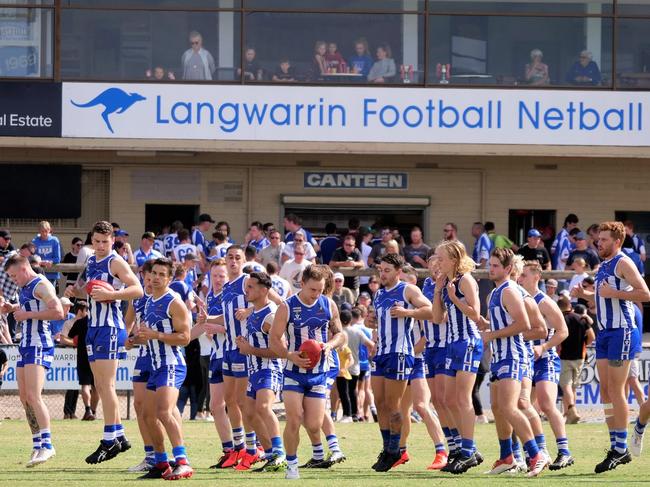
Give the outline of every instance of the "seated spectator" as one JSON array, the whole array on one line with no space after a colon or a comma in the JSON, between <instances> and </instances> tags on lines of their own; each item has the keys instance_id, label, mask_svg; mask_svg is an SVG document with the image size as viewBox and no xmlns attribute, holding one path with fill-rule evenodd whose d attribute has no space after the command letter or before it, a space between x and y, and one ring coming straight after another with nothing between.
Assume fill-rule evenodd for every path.
<instances>
[{"instance_id":1,"label":"seated spectator","mask_svg":"<svg viewBox=\"0 0 650 487\"><path fill-rule=\"evenodd\" d=\"M360 38L355 43L355 54L349 58L349 65L352 73L362 74L365 79L367 77L373 64L372 58L370 54L367 40L364 38Z\"/></svg>"},{"instance_id":2,"label":"seated spectator","mask_svg":"<svg viewBox=\"0 0 650 487\"><path fill-rule=\"evenodd\" d=\"M601 74L597 63L593 61L593 57L591 52L587 50L584 50L580 53L579 60L575 62L568 72L566 76L567 83L578 86L598 86L601 82Z\"/></svg>"},{"instance_id":3,"label":"seated spectator","mask_svg":"<svg viewBox=\"0 0 650 487\"><path fill-rule=\"evenodd\" d=\"M256 50L252 47L248 47L245 52L245 58L243 72L244 70L244 81L261 81L263 78L263 71L261 67L256 59ZM237 76L240 77L242 72L242 68L237 68Z\"/></svg>"},{"instance_id":4,"label":"seated spectator","mask_svg":"<svg viewBox=\"0 0 650 487\"><path fill-rule=\"evenodd\" d=\"M343 303L347 303L351 305L355 305L355 298L354 294L352 290L344 286L345 279L342 273L336 272L334 275L334 288L332 296L332 299L337 305L340 309Z\"/></svg>"},{"instance_id":5,"label":"seated spectator","mask_svg":"<svg viewBox=\"0 0 650 487\"><path fill-rule=\"evenodd\" d=\"M166 79L171 80L175 80L175 74L170 70L166 70L160 66L155 66L152 71L151 69L146 70L145 75L148 80L155 81L162 81Z\"/></svg>"},{"instance_id":6,"label":"seated spectator","mask_svg":"<svg viewBox=\"0 0 650 487\"><path fill-rule=\"evenodd\" d=\"M579 231L572 235L575 248L569 254L567 261L567 267L570 268L577 258L582 258L585 262L589 270L597 270L600 264L600 259L596 251L589 247L587 242L585 233Z\"/></svg>"},{"instance_id":7,"label":"seated spectator","mask_svg":"<svg viewBox=\"0 0 650 487\"><path fill-rule=\"evenodd\" d=\"M330 42L327 46L327 51L324 57L326 65L327 72L331 72L338 73L346 72L346 64L344 58L338 51L336 42Z\"/></svg>"},{"instance_id":8,"label":"seated spectator","mask_svg":"<svg viewBox=\"0 0 650 487\"><path fill-rule=\"evenodd\" d=\"M550 84L550 82L548 66L542 62L543 54L540 49L533 49L530 54L531 62L525 66L525 80L529 85L538 86L542 86Z\"/></svg>"},{"instance_id":9,"label":"seated spectator","mask_svg":"<svg viewBox=\"0 0 650 487\"><path fill-rule=\"evenodd\" d=\"M317 41L315 44L311 70L310 77L311 80L317 80L322 78L322 75L327 73L327 65L325 60L325 56L327 52L327 46L326 42L322 41Z\"/></svg>"},{"instance_id":10,"label":"seated spectator","mask_svg":"<svg viewBox=\"0 0 650 487\"><path fill-rule=\"evenodd\" d=\"M372 83L390 83L396 74L396 67L395 62L392 58L392 54L390 46L387 44L382 44L377 49L376 54L377 60L373 65L367 77L368 81Z\"/></svg>"},{"instance_id":11,"label":"seated spectator","mask_svg":"<svg viewBox=\"0 0 650 487\"><path fill-rule=\"evenodd\" d=\"M215 61L211 53L202 47L202 37L200 33L196 31L192 31L189 35L189 39L191 47L183 53L181 61L183 72L182 80L213 80L212 76L216 69Z\"/></svg>"},{"instance_id":12,"label":"seated spectator","mask_svg":"<svg viewBox=\"0 0 650 487\"><path fill-rule=\"evenodd\" d=\"M289 60L285 58L281 60L278 68L273 75L272 80L276 82L294 82L296 81L294 73Z\"/></svg>"}]
</instances>

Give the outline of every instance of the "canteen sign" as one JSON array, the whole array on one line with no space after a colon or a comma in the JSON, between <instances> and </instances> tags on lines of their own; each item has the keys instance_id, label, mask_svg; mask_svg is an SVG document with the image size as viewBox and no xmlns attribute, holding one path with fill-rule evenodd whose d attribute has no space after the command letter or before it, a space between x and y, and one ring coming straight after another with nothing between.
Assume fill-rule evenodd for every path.
<instances>
[{"instance_id":1,"label":"canteen sign","mask_svg":"<svg viewBox=\"0 0 650 487\"><path fill-rule=\"evenodd\" d=\"M521 144L650 146L650 92L517 90L417 88L334 87L148 84L64 83L62 97L63 136L101 138L343 142Z\"/></svg>"},{"instance_id":2,"label":"canteen sign","mask_svg":"<svg viewBox=\"0 0 650 487\"><path fill-rule=\"evenodd\" d=\"M408 173L377 173L341 172L304 172L304 189L311 189L408 189Z\"/></svg>"}]
</instances>

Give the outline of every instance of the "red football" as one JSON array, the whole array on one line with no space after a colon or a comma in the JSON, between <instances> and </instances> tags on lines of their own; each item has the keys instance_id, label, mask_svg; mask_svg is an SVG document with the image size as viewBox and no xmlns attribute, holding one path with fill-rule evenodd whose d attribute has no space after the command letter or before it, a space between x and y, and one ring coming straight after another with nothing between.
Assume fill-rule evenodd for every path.
<instances>
[{"instance_id":1,"label":"red football","mask_svg":"<svg viewBox=\"0 0 650 487\"><path fill-rule=\"evenodd\" d=\"M115 290L112 285L105 281L96 279L89 281L86 285L86 291L89 296L91 295L93 290L97 287L110 291L114 291ZM106 302L113 302L112 300Z\"/></svg>"},{"instance_id":2,"label":"red football","mask_svg":"<svg viewBox=\"0 0 650 487\"><path fill-rule=\"evenodd\" d=\"M310 366L307 368L312 369L317 365L321 358L321 353L323 348L323 344L313 339L309 339L303 342L299 348L299 350L301 357L310 359Z\"/></svg>"}]
</instances>

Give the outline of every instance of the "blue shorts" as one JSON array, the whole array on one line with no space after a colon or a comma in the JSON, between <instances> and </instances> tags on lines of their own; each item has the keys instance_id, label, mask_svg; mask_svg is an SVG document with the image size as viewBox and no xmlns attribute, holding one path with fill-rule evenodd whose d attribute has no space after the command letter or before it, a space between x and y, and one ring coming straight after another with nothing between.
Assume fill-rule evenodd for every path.
<instances>
[{"instance_id":1,"label":"blue shorts","mask_svg":"<svg viewBox=\"0 0 650 487\"><path fill-rule=\"evenodd\" d=\"M336 380L339 372L339 368L337 367L335 368L331 368L327 373L326 371L327 380L326 384L329 391L331 391L335 384L336 384Z\"/></svg>"},{"instance_id":2,"label":"blue shorts","mask_svg":"<svg viewBox=\"0 0 650 487\"><path fill-rule=\"evenodd\" d=\"M541 358L535 361L533 367L534 373L532 381L534 386L538 382L544 381L551 382L557 385L559 381L561 369L561 362L559 357L556 353L552 358Z\"/></svg>"},{"instance_id":3,"label":"blue shorts","mask_svg":"<svg viewBox=\"0 0 650 487\"><path fill-rule=\"evenodd\" d=\"M285 369L283 373L283 386L282 390L285 392L290 391L302 394L306 397L325 399L327 391L327 373L304 373L293 372Z\"/></svg>"},{"instance_id":4,"label":"blue shorts","mask_svg":"<svg viewBox=\"0 0 650 487\"><path fill-rule=\"evenodd\" d=\"M426 374L425 373L425 362L424 358L419 357L415 357L413 367L411 373L409 377L409 381L420 379L424 379Z\"/></svg>"},{"instance_id":5,"label":"blue shorts","mask_svg":"<svg viewBox=\"0 0 650 487\"><path fill-rule=\"evenodd\" d=\"M147 384L147 389L155 392L158 388L165 387L173 387L179 390L182 385L186 376L187 368L185 365L169 365L158 368L152 371Z\"/></svg>"},{"instance_id":6,"label":"blue shorts","mask_svg":"<svg viewBox=\"0 0 650 487\"><path fill-rule=\"evenodd\" d=\"M239 378L247 378L248 374L247 357L240 353L238 349L234 350L224 351L224 356L222 362L222 372L223 376Z\"/></svg>"},{"instance_id":7,"label":"blue shorts","mask_svg":"<svg viewBox=\"0 0 650 487\"><path fill-rule=\"evenodd\" d=\"M153 369L152 364L151 358L148 354L137 358L134 366L132 382L137 383L148 383L150 377Z\"/></svg>"},{"instance_id":8,"label":"blue shorts","mask_svg":"<svg viewBox=\"0 0 650 487\"><path fill-rule=\"evenodd\" d=\"M597 333L596 344L596 359L619 360L634 360L640 352L641 346L640 334L637 328L632 329L628 328L620 328L618 329L611 329L601 330Z\"/></svg>"},{"instance_id":9,"label":"blue shorts","mask_svg":"<svg viewBox=\"0 0 650 487\"><path fill-rule=\"evenodd\" d=\"M392 380L409 380L412 372L415 361L415 357L410 355L392 353L374 357L372 372L373 376L381 377Z\"/></svg>"},{"instance_id":10,"label":"blue shorts","mask_svg":"<svg viewBox=\"0 0 650 487\"><path fill-rule=\"evenodd\" d=\"M125 329L103 326L105 327L89 327L86 336L86 343L89 362L93 362L96 360L122 360L126 359L126 350L124 346L127 338L127 333Z\"/></svg>"},{"instance_id":11,"label":"blue shorts","mask_svg":"<svg viewBox=\"0 0 650 487\"><path fill-rule=\"evenodd\" d=\"M446 351L446 358L444 375L455 377L459 371L477 374L483 353L483 344L481 338L471 338L467 340L461 340L453 342L447 344Z\"/></svg>"},{"instance_id":12,"label":"blue shorts","mask_svg":"<svg viewBox=\"0 0 650 487\"><path fill-rule=\"evenodd\" d=\"M500 380L512 379L521 382L524 372L519 361L510 359L506 359L495 363L490 363L490 369L491 373L490 380L493 382Z\"/></svg>"},{"instance_id":13,"label":"blue shorts","mask_svg":"<svg viewBox=\"0 0 650 487\"><path fill-rule=\"evenodd\" d=\"M519 366L521 372L521 376L522 380L525 379L532 381L534 377L534 370L532 364L532 362L528 361L524 363L520 363Z\"/></svg>"},{"instance_id":14,"label":"blue shorts","mask_svg":"<svg viewBox=\"0 0 650 487\"><path fill-rule=\"evenodd\" d=\"M433 347L431 348L426 348L424 354L426 378L433 378L439 375L445 375L446 357L446 347Z\"/></svg>"},{"instance_id":15,"label":"blue shorts","mask_svg":"<svg viewBox=\"0 0 650 487\"><path fill-rule=\"evenodd\" d=\"M281 390L283 382L283 374L279 371L267 369L263 369L256 372L249 376L246 394L249 398L256 399L258 390L267 389L273 391L275 395Z\"/></svg>"},{"instance_id":16,"label":"blue shorts","mask_svg":"<svg viewBox=\"0 0 650 487\"><path fill-rule=\"evenodd\" d=\"M218 384L223 383L223 358L218 358L213 354L210 359L209 366L209 384Z\"/></svg>"},{"instance_id":17,"label":"blue shorts","mask_svg":"<svg viewBox=\"0 0 650 487\"><path fill-rule=\"evenodd\" d=\"M43 367L47 370L50 369L53 361L54 353L54 347L28 346L30 347L19 347L20 357L16 363L16 367L20 368L26 365L39 365Z\"/></svg>"}]
</instances>

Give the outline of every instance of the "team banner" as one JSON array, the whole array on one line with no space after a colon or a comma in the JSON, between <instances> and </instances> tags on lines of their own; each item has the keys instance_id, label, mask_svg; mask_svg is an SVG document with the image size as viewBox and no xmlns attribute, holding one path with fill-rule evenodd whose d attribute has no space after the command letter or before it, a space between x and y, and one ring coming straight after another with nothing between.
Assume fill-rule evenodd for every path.
<instances>
[{"instance_id":1,"label":"team banner","mask_svg":"<svg viewBox=\"0 0 650 487\"><path fill-rule=\"evenodd\" d=\"M516 144L650 146L650 93L617 91L519 90L476 89L272 86L90 83L64 83L62 97L63 137L97 138L298 141Z\"/></svg>"}]
</instances>

